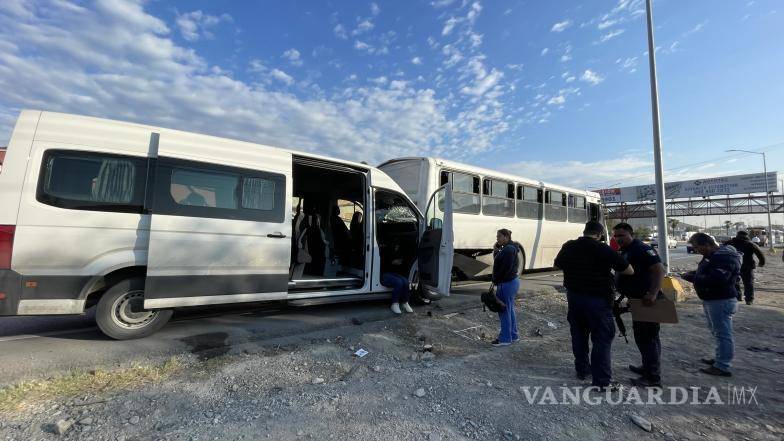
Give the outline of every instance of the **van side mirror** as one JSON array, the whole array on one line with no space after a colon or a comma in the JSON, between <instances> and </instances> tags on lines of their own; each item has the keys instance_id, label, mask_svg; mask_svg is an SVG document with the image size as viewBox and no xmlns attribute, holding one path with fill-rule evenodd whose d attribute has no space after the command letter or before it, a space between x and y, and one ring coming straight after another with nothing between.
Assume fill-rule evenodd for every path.
<instances>
[{"instance_id":1,"label":"van side mirror","mask_svg":"<svg viewBox=\"0 0 784 441\"><path fill-rule=\"evenodd\" d=\"M443 219L434 218L430 220L430 230L432 230L443 229Z\"/></svg>"}]
</instances>

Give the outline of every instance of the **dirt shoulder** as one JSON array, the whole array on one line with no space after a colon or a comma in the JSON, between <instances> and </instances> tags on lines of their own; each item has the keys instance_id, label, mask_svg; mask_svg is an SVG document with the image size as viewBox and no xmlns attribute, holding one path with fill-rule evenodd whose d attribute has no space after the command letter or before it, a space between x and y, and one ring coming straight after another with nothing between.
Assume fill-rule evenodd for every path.
<instances>
[{"instance_id":1,"label":"dirt shoulder","mask_svg":"<svg viewBox=\"0 0 784 441\"><path fill-rule=\"evenodd\" d=\"M436 306L417 308L415 314L357 325L342 326L269 342L250 342L233 347L229 354L203 353L179 357L140 382L103 388L88 386L76 393L41 395L32 400L18 399L0 414L0 439L93 439L97 440L328 439L420 440L507 439L575 439L780 440L784 434L784 268L778 256L758 272L758 300L754 306L742 305L735 319L736 348L735 377L723 380L699 373L699 357L713 355L713 341L706 327L700 301L693 296L679 306L680 324L663 327L664 385L698 389L696 402L710 401L710 388L715 386L725 404L689 404L672 405L640 404L627 392L627 404L542 404L541 394L530 404L525 394L552 386L560 403L562 387L584 387L590 384L574 379L564 296L556 290L560 279L535 274L543 282L525 289L518 300L521 342L507 348L493 348L487 343L497 333L498 317L475 306L447 312ZM627 364L640 362L631 335L629 345L617 338L613 345L614 377L628 385ZM653 425L649 433L630 420L633 413ZM59 420L68 427L63 436L53 434ZM369 352L364 358L352 355L361 347ZM641 401L647 402L649 393L638 389ZM738 403L742 389L746 403Z\"/></svg>"}]
</instances>

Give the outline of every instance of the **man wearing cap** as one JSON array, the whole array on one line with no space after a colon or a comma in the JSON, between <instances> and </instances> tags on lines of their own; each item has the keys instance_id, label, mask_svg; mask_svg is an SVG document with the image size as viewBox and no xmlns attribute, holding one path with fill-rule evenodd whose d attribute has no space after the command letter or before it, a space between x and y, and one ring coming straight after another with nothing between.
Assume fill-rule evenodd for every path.
<instances>
[{"instance_id":1,"label":"man wearing cap","mask_svg":"<svg viewBox=\"0 0 784 441\"><path fill-rule=\"evenodd\" d=\"M743 283L743 296L747 305L752 305L754 300L754 270L756 266L754 255L758 259L760 268L765 265L765 257L760 248L749 239L749 234L742 230L737 232L736 237L725 243L732 246L739 252L743 254L742 263L740 271L740 277ZM740 290L738 290L738 301L741 300Z\"/></svg>"}]
</instances>

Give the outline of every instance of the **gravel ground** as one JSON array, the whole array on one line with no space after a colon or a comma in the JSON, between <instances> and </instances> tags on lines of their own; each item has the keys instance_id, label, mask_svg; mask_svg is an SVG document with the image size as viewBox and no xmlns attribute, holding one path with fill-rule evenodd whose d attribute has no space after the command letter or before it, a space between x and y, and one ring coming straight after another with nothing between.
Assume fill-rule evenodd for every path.
<instances>
[{"instance_id":1,"label":"gravel ground","mask_svg":"<svg viewBox=\"0 0 784 441\"><path fill-rule=\"evenodd\" d=\"M564 296L553 289L522 293L517 306L522 340L507 348L492 348L488 343L497 333L497 316L478 307L444 315L437 305L417 308L415 314L288 338L230 348L214 348L183 358L176 374L157 382L118 391L89 393L29 402L17 410L0 414L0 439L187 440L260 439L289 440L309 439L324 440L511 440L566 439L781 440L784 436L784 268L777 255L768 266L758 271L759 295L755 306L742 305L735 321L736 341L735 377L724 380L699 373L699 358L713 354L713 342L705 325L700 302L693 294L679 306L680 324L662 327L665 386L700 387L699 401L708 399L708 388L716 386L727 402L727 386L756 388L750 403L658 405L624 404L528 404L523 388L554 386L560 402L560 388L590 385L574 379ZM613 349L615 379L628 384L627 364L640 362L631 335L629 345L616 338ZM370 353L361 359L352 354L361 347ZM648 393L638 389L644 401ZM604 395L590 391L589 397ZM631 331L630 317L624 317ZM651 425L649 432L639 426Z\"/></svg>"}]
</instances>

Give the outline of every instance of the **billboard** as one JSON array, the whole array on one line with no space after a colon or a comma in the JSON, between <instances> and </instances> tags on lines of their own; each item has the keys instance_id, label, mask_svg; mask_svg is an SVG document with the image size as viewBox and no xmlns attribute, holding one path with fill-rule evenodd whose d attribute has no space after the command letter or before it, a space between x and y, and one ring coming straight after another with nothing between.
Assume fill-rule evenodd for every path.
<instances>
[{"instance_id":1,"label":"billboard","mask_svg":"<svg viewBox=\"0 0 784 441\"><path fill-rule=\"evenodd\" d=\"M694 198L740 194L765 193L765 174L761 173L751 174L728 176L665 183L665 194L667 199L677 199ZM655 185L647 185L596 190L601 195L603 203L633 202L655 200L656 196ZM777 192L778 177L777 172L767 172L768 191Z\"/></svg>"}]
</instances>

